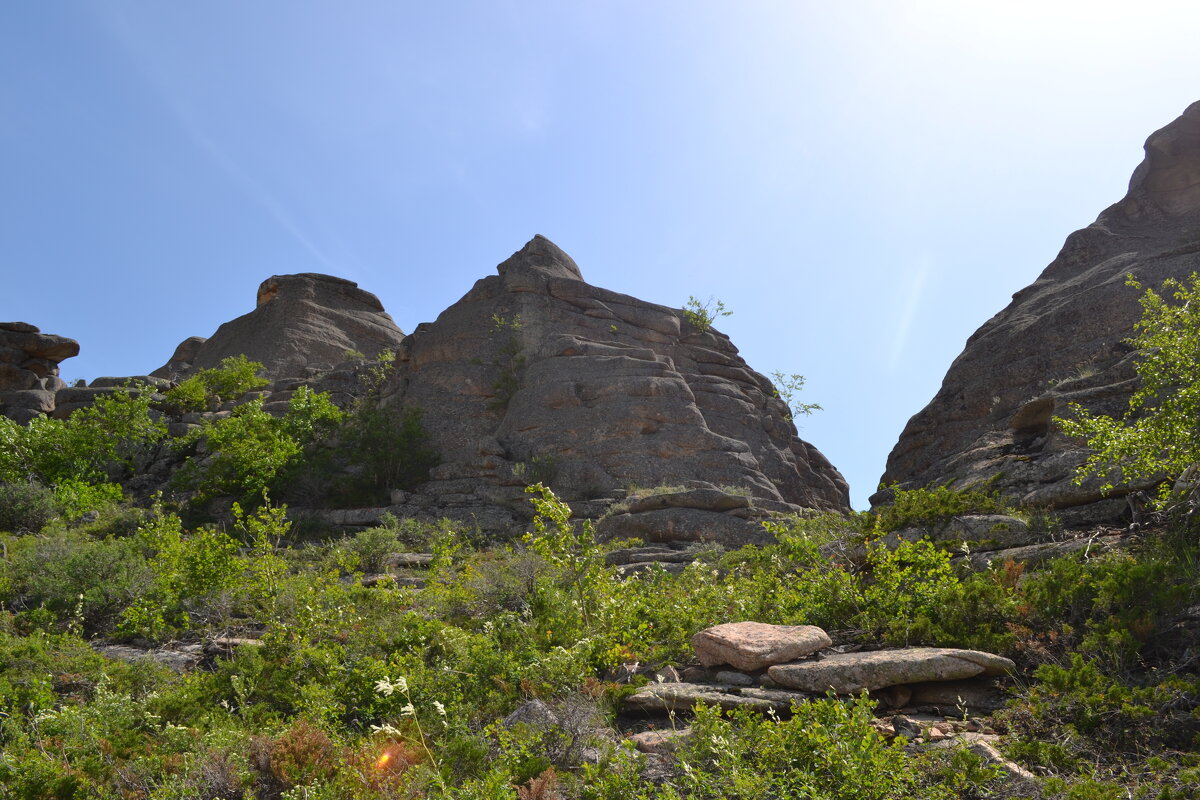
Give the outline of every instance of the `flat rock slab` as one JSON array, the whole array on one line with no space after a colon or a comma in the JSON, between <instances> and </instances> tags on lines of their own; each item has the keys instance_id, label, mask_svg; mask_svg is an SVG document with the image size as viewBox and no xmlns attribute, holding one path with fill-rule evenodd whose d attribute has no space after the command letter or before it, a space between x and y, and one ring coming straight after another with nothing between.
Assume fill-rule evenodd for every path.
<instances>
[{"instance_id":1,"label":"flat rock slab","mask_svg":"<svg viewBox=\"0 0 1200 800\"><path fill-rule=\"evenodd\" d=\"M93 645L96 652L108 658L132 664L155 662L164 665L177 672L185 672L197 666L204 657L203 645L195 644L182 646L177 649L166 649L152 650L123 645Z\"/></svg>"},{"instance_id":2,"label":"flat rock slab","mask_svg":"<svg viewBox=\"0 0 1200 800\"><path fill-rule=\"evenodd\" d=\"M726 685L679 683L651 683L634 694L623 699L623 707L628 712L647 714L663 714L675 711L689 711L698 703L709 707L716 706L726 710L748 708L763 713L770 711L785 713L790 711L792 703L808 701L810 697L802 693L737 687Z\"/></svg>"},{"instance_id":3,"label":"flat rock slab","mask_svg":"<svg viewBox=\"0 0 1200 800\"><path fill-rule=\"evenodd\" d=\"M750 672L801 658L833 644L825 630L815 626L781 626L755 622L739 622L718 625L695 634L692 639L692 644L701 663L706 667L729 665L743 671Z\"/></svg>"},{"instance_id":4,"label":"flat rock slab","mask_svg":"<svg viewBox=\"0 0 1200 800\"><path fill-rule=\"evenodd\" d=\"M768 671L769 677L782 687L817 694L831 690L836 694L852 694L865 690L872 691L895 685L934 681L960 680L979 676L1002 675L1014 669L1015 665L1010 659L978 651L941 648L912 648L906 649L836 654L814 661L772 666Z\"/></svg>"},{"instance_id":5,"label":"flat rock slab","mask_svg":"<svg viewBox=\"0 0 1200 800\"><path fill-rule=\"evenodd\" d=\"M748 497L729 493L715 489L692 489L683 491L651 495L633 499L628 502L627 513L638 513L669 508L689 508L717 512L750 507L750 501Z\"/></svg>"}]
</instances>

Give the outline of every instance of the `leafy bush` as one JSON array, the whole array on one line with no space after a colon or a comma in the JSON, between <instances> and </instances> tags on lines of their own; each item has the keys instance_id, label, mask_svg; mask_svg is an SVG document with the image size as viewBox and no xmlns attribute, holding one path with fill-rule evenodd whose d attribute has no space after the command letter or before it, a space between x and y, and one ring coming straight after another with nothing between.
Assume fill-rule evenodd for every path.
<instances>
[{"instance_id":1,"label":"leafy bush","mask_svg":"<svg viewBox=\"0 0 1200 800\"><path fill-rule=\"evenodd\" d=\"M1085 439L1093 451L1076 476L1077 484L1093 474L1103 477L1103 491L1111 491L1116 485L1134 479L1176 477L1200 460L1200 274L1193 273L1185 283L1169 277L1162 286L1162 295L1148 288L1139 299L1143 314L1128 342L1139 351L1135 370L1141 382L1130 397L1128 409L1119 421L1105 415L1093 415L1079 404L1070 404L1071 417L1057 420L1066 434ZM1126 283L1137 291L1144 287L1130 275ZM1165 501L1172 486L1164 482L1160 501ZM1169 292L1175 303L1166 298Z\"/></svg>"},{"instance_id":2,"label":"leafy bush","mask_svg":"<svg viewBox=\"0 0 1200 800\"><path fill-rule=\"evenodd\" d=\"M206 424L190 441L203 439L207 458L193 460L175 475L175 485L197 489L201 499L222 495L232 495L251 503L276 484L277 479L298 462L305 448L331 433L342 419L342 412L330 402L326 394L313 392L302 386L291 397L287 413L279 419L263 410L261 397L237 407L228 417Z\"/></svg>"},{"instance_id":3,"label":"leafy bush","mask_svg":"<svg viewBox=\"0 0 1200 800\"><path fill-rule=\"evenodd\" d=\"M21 611L31 620L36 620L43 611L50 615L49 621L59 625L75 627L89 633L111 631L122 611L145 592L152 581L152 572L136 544L127 539L92 540L74 533L57 533L46 538L18 540L10 545L10 557L3 565L5 599L10 608Z\"/></svg>"},{"instance_id":4,"label":"leafy bush","mask_svg":"<svg viewBox=\"0 0 1200 800\"><path fill-rule=\"evenodd\" d=\"M892 487L893 501L872 512L875 529L886 532L912 527L936 527L944 524L956 516L971 514L997 514L1008 513L1013 509L993 493L977 490L956 490L946 486L909 490Z\"/></svg>"},{"instance_id":5,"label":"leafy bush","mask_svg":"<svg viewBox=\"0 0 1200 800\"><path fill-rule=\"evenodd\" d=\"M793 798L821 798L825 800L888 800L904 798L935 798L942 795L936 787L924 786L923 776L905 755L900 742L888 744L871 727L874 703L864 696L851 703L832 698L795 705L792 718L782 721L752 713L738 712L727 715L716 709L696 708L692 735L678 753L684 771L679 781L683 797L696 798L755 800L766 797Z\"/></svg>"},{"instance_id":6,"label":"leafy bush","mask_svg":"<svg viewBox=\"0 0 1200 800\"><path fill-rule=\"evenodd\" d=\"M1163 547L1150 547L1136 553L1114 553L1091 558L1068 556L1053 560L1042 570L1027 577L1021 586L1028 624L1035 629L1056 634L1064 647L1080 647L1083 652L1112 666L1127 666L1139 662L1144 645L1156 635L1170 614L1195 601L1200 591L1191 561L1179 561Z\"/></svg>"},{"instance_id":7,"label":"leafy bush","mask_svg":"<svg viewBox=\"0 0 1200 800\"><path fill-rule=\"evenodd\" d=\"M1131 684L1108 673L1076 653L1063 665L1045 664L1034 673L1037 680L1019 700L1002 713L1000 720L1016 739L1007 747L1012 756L1062 779L1047 781L1048 792L1062 791L1068 798L1153 797L1170 799L1194 796L1200 775L1185 766L1196 763L1194 752L1200 727L1200 682L1177 677ZM1192 752L1178 759L1178 751Z\"/></svg>"},{"instance_id":8,"label":"leafy bush","mask_svg":"<svg viewBox=\"0 0 1200 800\"><path fill-rule=\"evenodd\" d=\"M52 488L65 481L80 481L91 484L105 483L128 474L154 443L166 436L165 426L151 415L150 408L151 396L149 392L123 388L96 398L94 405L78 410L65 420L46 417L34 418L26 427L0 415L0 480L7 482L36 481Z\"/></svg>"},{"instance_id":9,"label":"leafy bush","mask_svg":"<svg viewBox=\"0 0 1200 800\"><path fill-rule=\"evenodd\" d=\"M251 361L243 354L224 358L218 367L204 369L165 392L166 408L176 413L195 411L215 410L223 402L239 399L247 393L267 385L269 381L257 374L263 369L263 363Z\"/></svg>"},{"instance_id":10,"label":"leafy bush","mask_svg":"<svg viewBox=\"0 0 1200 800\"><path fill-rule=\"evenodd\" d=\"M354 410L338 433L337 457L357 472L341 479L333 491L345 501L364 502L387 500L391 489L409 489L427 480L430 471L440 460L421 424L422 410L414 407L406 408L367 401Z\"/></svg>"},{"instance_id":11,"label":"leafy bush","mask_svg":"<svg viewBox=\"0 0 1200 800\"><path fill-rule=\"evenodd\" d=\"M382 572L386 565L386 557L390 554L398 551L400 543L398 534L394 524L388 524L360 531L342 546L356 557L357 567L366 573L375 573Z\"/></svg>"},{"instance_id":12,"label":"leafy bush","mask_svg":"<svg viewBox=\"0 0 1200 800\"><path fill-rule=\"evenodd\" d=\"M801 403L797 398L805 383L805 378L799 374L786 374L780 371L773 371L770 376L774 379L773 396L783 401L788 408L789 412L786 418L790 423L797 414L807 416L818 410L822 410L821 405L814 403Z\"/></svg>"},{"instance_id":13,"label":"leafy bush","mask_svg":"<svg viewBox=\"0 0 1200 800\"><path fill-rule=\"evenodd\" d=\"M726 310L724 303L720 300L714 300L710 297L707 302L702 302L694 296L690 296L682 311L683 316L693 327L702 332L707 331L717 319L732 315L731 311Z\"/></svg>"},{"instance_id":14,"label":"leafy bush","mask_svg":"<svg viewBox=\"0 0 1200 800\"><path fill-rule=\"evenodd\" d=\"M193 615L202 615L204 602L220 591L230 590L239 580L246 566L238 557L239 543L221 531L204 528L185 536L180 519L159 508L152 519L138 531L136 540L147 557L152 576L149 588L121 613L120 627L123 632L151 639L162 639L193 627Z\"/></svg>"},{"instance_id":15,"label":"leafy bush","mask_svg":"<svg viewBox=\"0 0 1200 800\"><path fill-rule=\"evenodd\" d=\"M20 482L7 483L0 484L0 531L16 533L37 533L61 511L56 499L54 491L38 483Z\"/></svg>"}]
</instances>

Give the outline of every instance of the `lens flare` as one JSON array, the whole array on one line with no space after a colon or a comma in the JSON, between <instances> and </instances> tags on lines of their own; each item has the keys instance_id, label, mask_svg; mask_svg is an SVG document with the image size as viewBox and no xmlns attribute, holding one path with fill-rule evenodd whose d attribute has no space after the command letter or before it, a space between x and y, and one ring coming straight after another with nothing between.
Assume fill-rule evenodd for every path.
<instances>
[{"instance_id":1,"label":"lens flare","mask_svg":"<svg viewBox=\"0 0 1200 800\"><path fill-rule=\"evenodd\" d=\"M383 770L392 759L392 755L390 751L384 751L377 760L375 766L379 770Z\"/></svg>"}]
</instances>

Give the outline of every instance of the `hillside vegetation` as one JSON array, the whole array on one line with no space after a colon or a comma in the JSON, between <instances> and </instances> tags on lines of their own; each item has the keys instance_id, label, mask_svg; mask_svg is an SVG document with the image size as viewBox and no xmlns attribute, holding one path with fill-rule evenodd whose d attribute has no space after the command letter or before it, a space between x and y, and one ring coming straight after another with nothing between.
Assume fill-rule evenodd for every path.
<instances>
[{"instance_id":1,"label":"hillside vegetation","mask_svg":"<svg viewBox=\"0 0 1200 800\"><path fill-rule=\"evenodd\" d=\"M599 542L590 520L573 520L570 507L539 482L526 489L535 515L525 537L505 542L456 522L390 518L353 536L298 526L275 497L370 497L422 476L436 459L422 442L418 412L383 409L370 398L346 413L315 392L297 391L280 417L252 401L180 438L170 439L149 394L131 386L64 420L41 418L24 427L0 418L0 798L308 798L610 799L727 798L913 799L1012 797L1180 800L1200 796L1200 584L1198 528L1191 484L1171 482L1144 525L1115 548L1087 547L1032 567L1010 560L972 570L969 542L900 536L900 530L932 530L966 514L1005 513L1057 537L1053 520L985 492L937 488L894 492L893 504L872 513L791 515L766 523L773 545L701 551L687 567L624 572L606 554L630 542ZM1038 777L1032 786L964 746L935 747L881 735L873 697L825 697L768 715L698 707L661 724L692 730L668 759L640 754L622 736L649 724L623 713L622 698L692 660L691 636L708 626L741 620L823 627L842 645L933 645L989 650L1016 660L1008 707L981 721L963 709L961 723L1002 733L1001 751ZM235 394L254 388L244 360L175 389L176 413L225 400L222 377L242 376ZM1092 423L1093 448L1123 460L1126 450L1106 448L1106 429L1127 443L1139 419L1191 384L1176 374L1121 422ZM136 503L148 463L163 463L164 447L182 464L159 499ZM1156 449L1173 452L1171 436L1195 436L1193 427L1144 439L1149 466L1174 479L1187 461L1153 460ZM1176 297L1180 306L1200 300L1196 281ZM1145 352L1148 370L1170 353L1158 346ZM1152 331L1153 302L1141 331Z\"/></svg>"}]
</instances>

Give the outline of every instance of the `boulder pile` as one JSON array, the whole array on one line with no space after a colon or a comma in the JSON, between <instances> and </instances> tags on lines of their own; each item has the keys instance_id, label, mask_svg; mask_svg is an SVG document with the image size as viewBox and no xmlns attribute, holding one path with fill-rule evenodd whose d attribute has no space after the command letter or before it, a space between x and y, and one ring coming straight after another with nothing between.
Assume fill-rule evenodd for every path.
<instances>
[{"instance_id":1,"label":"boulder pile","mask_svg":"<svg viewBox=\"0 0 1200 800\"><path fill-rule=\"evenodd\" d=\"M834 647L828 633L816 626L781 626L749 621L718 625L697 633L691 640L701 666L683 670L678 680L658 680L624 699L627 713L654 714L690 710L697 702L726 709L749 708L764 712L788 713L793 704L828 695L855 695L867 691L887 708L943 713L959 710L992 711L1002 702L994 680L1015 670L1015 664L1005 657L974 650L924 647L868 650Z\"/></svg>"}]
</instances>

